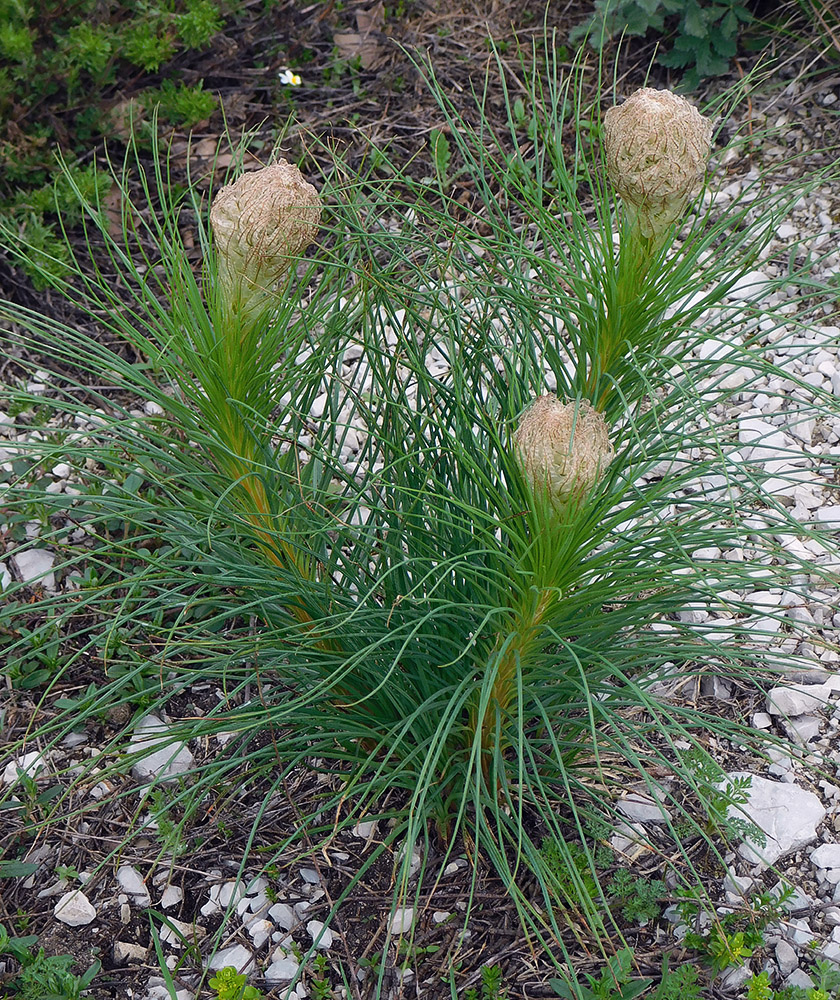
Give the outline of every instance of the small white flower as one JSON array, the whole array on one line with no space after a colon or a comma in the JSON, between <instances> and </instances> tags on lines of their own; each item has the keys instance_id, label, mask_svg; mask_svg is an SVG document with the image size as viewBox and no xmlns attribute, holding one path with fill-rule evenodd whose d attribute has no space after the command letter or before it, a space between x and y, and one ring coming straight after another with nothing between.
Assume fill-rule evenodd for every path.
<instances>
[{"instance_id":1,"label":"small white flower","mask_svg":"<svg viewBox=\"0 0 840 1000\"><path fill-rule=\"evenodd\" d=\"M302 81L300 76L289 69L284 69L279 75L279 79L280 83L296 87L301 85Z\"/></svg>"}]
</instances>

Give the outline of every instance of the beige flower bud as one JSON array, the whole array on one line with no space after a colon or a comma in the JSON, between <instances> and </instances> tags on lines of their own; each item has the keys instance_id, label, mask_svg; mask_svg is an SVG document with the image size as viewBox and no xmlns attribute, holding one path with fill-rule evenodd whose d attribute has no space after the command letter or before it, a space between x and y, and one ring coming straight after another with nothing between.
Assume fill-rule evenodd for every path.
<instances>
[{"instance_id":1,"label":"beige flower bud","mask_svg":"<svg viewBox=\"0 0 840 1000\"><path fill-rule=\"evenodd\" d=\"M604 138L608 177L627 208L635 217L642 235L649 237L659 235L681 216L688 202L701 186L711 148L712 122L703 116L684 98L666 91L644 88L638 90L621 105L609 109L604 118Z\"/></svg>"},{"instance_id":2,"label":"beige flower bud","mask_svg":"<svg viewBox=\"0 0 840 1000\"><path fill-rule=\"evenodd\" d=\"M518 460L535 493L546 489L554 504L563 504L586 495L600 479L614 457L606 419L586 401L563 403L555 394L546 394L537 398L522 416L514 437Z\"/></svg>"},{"instance_id":3,"label":"beige flower bud","mask_svg":"<svg viewBox=\"0 0 840 1000\"><path fill-rule=\"evenodd\" d=\"M266 302L265 295L291 266L293 262L316 238L321 214L321 201L315 188L305 181L297 167L282 160L270 166L241 175L233 184L224 186L215 197L209 214L218 258L219 281L232 308L239 307L246 316L258 311Z\"/></svg>"}]
</instances>

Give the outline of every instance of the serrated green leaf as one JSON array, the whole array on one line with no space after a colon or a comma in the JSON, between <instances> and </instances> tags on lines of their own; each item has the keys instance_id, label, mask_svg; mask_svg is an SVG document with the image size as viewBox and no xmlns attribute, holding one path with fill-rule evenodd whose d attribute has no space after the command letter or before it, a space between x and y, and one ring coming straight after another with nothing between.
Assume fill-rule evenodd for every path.
<instances>
[{"instance_id":1,"label":"serrated green leaf","mask_svg":"<svg viewBox=\"0 0 840 1000\"><path fill-rule=\"evenodd\" d=\"M728 60L737 55L737 43L736 39L728 36L721 35L714 37L713 44L715 53L719 56L724 57Z\"/></svg>"},{"instance_id":2,"label":"serrated green leaf","mask_svg":"<svg viewBox=\"0 0 840 1000\"><path fill-rule=\"evenodd\" d=\"M730 39L738 33L738 20L734 12L731 9L722 19L720 25L720 31L724 38ZM717 47L720 48L719 42Z\"/></svg>"},{"instance_id":3,"label":"serrated green leaf","mask_svg":"<svg viewBox=\"0 0 840 1000\"><path fill-rule=\"evenodd\" d=\"M686 8L681 26L681 30L686 34L695 38L705 38L708 34L708 27L703 12L695 2Z\"/></svg>"},{"instance_id":4,"label":"serrated green leaf","mask_svg":"<svg viewBox=\"0 0 840 1000\"><path fill-rule=\"evenodd\" d=\"M658 60L660 64L668 68L682 68L693 64L696 60L693 52L684 48L680 48L676 43L671 51L660 55Z\"/></svg>"},{"instance_id":5,"label":"serrated green leaf","mask_svg":"<svg viewBox=\"0 0 840 1000\"><path fill-rule=\"evenodd\" d=\"M661 14L649 14L637 7L632 14L628 14L623 26L626 34L636 36L644 35L650 30L661 31L664 22Z\"/></svg>"}]
</instances>

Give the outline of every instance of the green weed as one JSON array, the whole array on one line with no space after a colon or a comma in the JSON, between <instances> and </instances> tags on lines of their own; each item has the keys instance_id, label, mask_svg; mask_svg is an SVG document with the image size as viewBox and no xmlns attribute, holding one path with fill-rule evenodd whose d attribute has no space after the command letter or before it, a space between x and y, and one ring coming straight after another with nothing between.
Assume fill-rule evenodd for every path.
<instances>
[{"instance_id":1,"label":"green weed","mask_svg":"<svg viewBox=\"0 0 840 1000\"><path fill-rule=\"evenodd\" d=\"M100 963L95 961L82 976L77 976L70 971L75 961L72 956L46 956L44 949L32 950L39 940L35 934L24 937L10 937L4 926L0 924L0 955L8 955L18 963L19 969L7 983L13 995L21 1000L78 1000L88 988L99 971Z\"/></svg>"},{"instance_id":2,"label":"green weed","mask_svg":"<svg viewBox=\"0 0 840 1000\"><path fill-rule=\"evenodd\" d=\"M791 899L794 891L791 887L786 887L777 896L767 892L758 894L751 898L745 906L716 917L711 926L703 931L692 929L704 908L701 890L688 894L689 898L677 905L681 919L690 928L684 939L686 946L694 949L704 956L714 971L719 972L734 965L740 965L764 944L764 932L770 924L778 922L784 915L784 904Z\"/></svg>"},{"instance_id":3,"label":"green weed","mask_svg":"<svg viewBox=\"0 0 840 1000\"><path fill-rule=\"evenodd\" d=\"M631 923L655 920L662 910L662 899L666 894L667 890L664 882L658 879L647 879L633 875L628 869L620 869L607 884L606 889L619 907L624 918Z\"/></svg>"},{"instance_id":4,"label":"green weed","mask_svg":"<svg viewBox=\"0 0 840 1000\"><path fill-rule=\"evenodd\" d=\"M262 995L257 988L247 984L247 975L239 974L234 967L225 967L209 980L208 985L216 992L216 1000L260 1000Z\"/></svg>"},{"instance_id":5,"label":"green weed","mask_svg":"<svg viewBox=\"0 0 840 1000\"><path fill-rule=\"evenodd\" d=\"M631 948L624 948L611 957L600 975L584 974L588 985L555 978L550 981L550 985L557 995L567 1000L631 1000L642 995L652 984L653 980L648 978L631 979L632 965L634 956Z\"/></svg>"},{"instance_id":6,"label":"green weed","mask_svg":"<svg viewBox=\"0 0 840 1000\"><path fill-rule=\"evenodd\" d=\"M203 80L192 86L165 80L159 89L145 91L143 95L143 103L150 112L157 106L162 120L175 124L191 127L210 117L218 106L218 98L203 89Z\"/></svg>"},{"instance_id":7,"label":"green weed","mask_svg":"<svg viewBox=\"0 0 840 1000\"><path fill-rule=\"evenodd\" d=\"M481 982L480 990L474 987L468 988L463 995L463 1000L508 1000L508 991L502 986L503 974L502 968L497 965L483 965L480 970Z\"/></svg>"}]
</instances>

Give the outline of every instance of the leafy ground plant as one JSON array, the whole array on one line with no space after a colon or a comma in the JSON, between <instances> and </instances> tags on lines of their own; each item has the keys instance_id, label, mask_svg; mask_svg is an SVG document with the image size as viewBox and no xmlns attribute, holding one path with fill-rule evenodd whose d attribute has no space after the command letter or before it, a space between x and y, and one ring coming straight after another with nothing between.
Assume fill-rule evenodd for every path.
<instances>
[{"instance_id":1,"label":"leafy ground plant","mask_svg":"<svg viewBox=\"0 0 840 1000\"><path fill-rule=\"evenodd\" d=\"M683 71L682 86L687 90L695 89L700 80L726 73L738 48L738 37L743 27L753 22L754 18L747 6L738 0L724 0L715 4L701 0L596 0L593 18L571 31L571 41L578 42L587 35L596 47L621 35L642 36L651 31L662 34L667 23L674 28L673 44L656 57L662 65Z\"/></svg>"},{"instance_id":2,"label":"leafy ground plant","mask_svg":"<svg viewBox=\"0 0 840 1000\"><path fill-rule=\"evenodd\" d=\"M81 976L77 976L70 971L74 963L73 957L68 955L47 956L42 948L33 951L38 942L38 936L10 937L4 927L0 924L0 954L12 957L20 965L17 973L9 978L6 984L12 996L27 1000L52 1000L59 997L63 1000L79 1000L99 973L100 965L97 961Z\"/></svg>"},{"instance_id":3,"label":"leafy ground plant","mask_svg":"<svg viewBox=\"0 0 840 1000\"><path fill-rule=\"evenodd\" d=\"M645 978L631 978L633 955L632 949L626 948L616 953L609 961L598 977L587 973L588 985L571 984L558 979L552 980L550 985L557 995L567 1000L634 1000L648 990L653 981Z\"/></svg>"},{"instance_id":4,"label":"leafy ground plant","mask_svg":"<svg viewBox=\"0 0 840 1000\"><path fill-rule=\"evenodd\" d=\"M788 986L775 991L771 986L769 976L766 971L752 977L748 981L745 994L746 1000L829 1000L836 997L840 988L840 972L834 962L819 958L814 964L812 971L815 982L814 987Z\"/></svg>"},{"instance_id":5,"label":"leafy ground plant","mask_svg":"<svg viewBox=\"0 0 840 1000\"><path fill-rule=\"evenodd\" d=\"M150 173L131 157L113 176L125 202L119 239L103 226L97 204L84 203L91 235L107 254L75 265L73 283L43 275L104 329L102 340L10 304L1 311L35 355L46 344L63 366L50 379L48 431L25 445L45 469L69 455L80 474L77 492L44 492L32 475L10 482L4 500L13 512L37 495L47 512L38 543L67 554L51 570L59 583L92 562L96 582L35 597L12 582L0 620L14 641L16 615L49 610L69 642L68 670L107 634L133 650L82 711L61 711L37 731L45 753L104 707L134 706L133 677L158 678L134 720L202 682L223 692L209 712L180 720L170 739L236 735L167 797L183 835L202 799L226 784L265 783L264 801L300 768L320 774L319 799L277 849L278 856L305 834L318 846L367 817L390 820L374 857L393 855L394 906L410 908L423 890L410 862L434 841L448 858L465 843L499 875L533 941L564 950L577 933L608 953L619 932L584 830L620 819L616 801L629 783L661 802L681 878L699 879L670 817L686 823L721 861L723 824L704 825L721 799L697 774L696 757L709 733L759 739L653 687L714 670L748 684L800 658L760 643L747 620L723 638L676 616L694 601L745 590L767 568L793 589L802 566L779 554L775 534L809 531L763 488L771 474L737 452L738 422L724 404L776 369L759 340L790 322L770 306L729 301L804 185L740 199L725 214L692 201L705 169L712 127L704 122L688 169L676 171L658 146L640 159L647 171L658 158L669 188L656 203L634 201L632 182L612 175L588 128L564 151L563 108L586 121L572 77L558 76L550 47L529 88L528 176L509 169L527 156L516 138L460 122L428 73L450 131L451 159L476 192L475 220L445 188L349 177L338 160L316 193L290 164L271 166L211 195L197 183L170 190L163 150ZM96 760L115 771L141 756L121 732ZM204 255L197 272L184 248L182 223L189 217ZM743 512L769 508L774 530L746 531ZM68 369L108 376L115 389L81 388ZM802 287L801 323L806 323L808 286L794 266L778 282ZM811 390L791 420L830 404ZM732 335L745 311L766 321ZM317 249L303 253L318 229L319 203L325 206ZM623 975L628 959L623 949L608 968ZM552 863L539 849L544 837L558 846ZM740 546L742 561L707 555ZM68 537L80 529L88 545L74 552ZM13 395L26 413L26 384ZM831 571L809 563L812 580ZM673 113L700 118L677 101ZM538 886L522 890L526 871Z\"/></svg>"}]
</instances>

